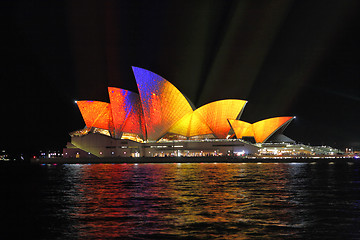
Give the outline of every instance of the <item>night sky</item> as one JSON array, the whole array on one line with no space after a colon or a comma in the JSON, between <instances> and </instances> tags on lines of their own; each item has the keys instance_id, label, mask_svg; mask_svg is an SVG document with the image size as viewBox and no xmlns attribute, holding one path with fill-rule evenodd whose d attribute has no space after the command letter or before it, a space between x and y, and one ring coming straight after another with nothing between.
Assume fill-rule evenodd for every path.
<instances>
[{"instance_id":1,"label":"night sky","mask_svg":"<svg viewBox=\"0 0 360 240\"><path fill-rule=\"evenodd\" d=\"M360 38L358 33L360 28L360 0L288 1L252 1L211 0L201 1L137 1L133 0L123 1L52 1L10 0L0 2L1 26L1 137L0 148L13 152L29 154L48 149L62 149L70 139L68 133L86 126L73 100L93 100L108 101L107 86L114 86L137 92L136 85L131 66L138 66L157 73L171 82L198 107L216 100L231 98L243 99L248 101L241 119L251 123L267 118L279 116L297 116L284 133L296 141L313 145L325 144L342 149L349 146L360 150Z\"/></svg>"}]
</instances>

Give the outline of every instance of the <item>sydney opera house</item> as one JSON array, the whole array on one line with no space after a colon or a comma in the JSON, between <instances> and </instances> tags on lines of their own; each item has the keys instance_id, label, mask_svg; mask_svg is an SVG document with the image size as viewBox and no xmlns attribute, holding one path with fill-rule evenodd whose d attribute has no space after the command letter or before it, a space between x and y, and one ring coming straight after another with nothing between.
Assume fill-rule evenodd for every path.
<instances>
[{"instance_id":1,"label":"sydney opera house","mask_svg":"<svg viewBox=\"0 0 360 240\"><path fill-rule=\"evenodd\" d=\"M150 71L136 67L132 67L139 93L113 87L108 88L110 103L97 101L85 100L76 102L86 125L83 129L70 133L71 140L64 149L63 157L158 157L169 156L216 156L256 154L264 150L264 145L280 143L288 144L295 142L283 134L284 130L295 117L290 116L276 117L270 118L253 123L249 123L241 120L241 116L247 101L236 99L228 99L212 102L197 108L174 86L164 78Z\"/></svg>"}]
</instances>

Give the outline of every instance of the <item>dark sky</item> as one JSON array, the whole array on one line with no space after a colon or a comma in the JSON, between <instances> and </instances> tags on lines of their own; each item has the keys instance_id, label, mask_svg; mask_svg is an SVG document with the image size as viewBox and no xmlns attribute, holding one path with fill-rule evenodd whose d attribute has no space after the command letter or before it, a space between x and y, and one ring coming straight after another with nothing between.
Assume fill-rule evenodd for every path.
<instances>
[{"instance_id":1,"label":"dark sky","mask_svg":"<svg viewBox=\"0 0 360 240\"><path fill-rule=\"evenodd\" d=\"M286 135L300 142L314 145L325 144L339 148L352 147L360 149L360 46L360 0L292 1L288 0L262 1L207 0L203 1L138 1L134 0L110 1L52 1L10 0L0 2L1 26L1 138L0 147L10 151L27 152L36 152L41 149L61 149L70 139L68 133L84 127L84 122L74 100L86 99L108 101L107 86L115 86L137 92L131 66L142 67L161 75L172 83L198 107L216 100L230 98L244 99L248 101L241 119L251 123L267 118L279 116L298 116L285 131Z\"/></svg>"}]
</instances>

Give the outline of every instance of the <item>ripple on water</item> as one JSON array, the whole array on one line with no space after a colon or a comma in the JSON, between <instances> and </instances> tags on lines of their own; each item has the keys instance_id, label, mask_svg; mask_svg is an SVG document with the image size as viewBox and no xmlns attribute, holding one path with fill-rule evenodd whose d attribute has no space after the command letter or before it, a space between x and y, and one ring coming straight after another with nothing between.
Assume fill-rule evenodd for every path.
<instances>
[{"instance_id":1,"label":"ripple on water","mask_svg":"<svg viewBox=\"0 0 360 240\"><path fill-rule=\"evenodd\" d=\"M359 230L360 220L360 201L358 193L360 188L359 164L337 166L336 162L332 165L324 164L200 164L153 164L125 165L119 164L39 166L35 176L26 175L26 180L16 179L11 186L3 184L1 189L6 197L6 209L1 215L7 219L8 233L17 234L12 225L19 224L14 220L19 218L24 229L24 233L39 239L59 238L98 239L243 239L259 238L286 239L328 238L351 239L360 238ZM13 176L20 170L2 171L2 177ZM25 208L18 200L27 199ZM36 219L34 223L24 219Z\"/></svg>"}]
</instances>

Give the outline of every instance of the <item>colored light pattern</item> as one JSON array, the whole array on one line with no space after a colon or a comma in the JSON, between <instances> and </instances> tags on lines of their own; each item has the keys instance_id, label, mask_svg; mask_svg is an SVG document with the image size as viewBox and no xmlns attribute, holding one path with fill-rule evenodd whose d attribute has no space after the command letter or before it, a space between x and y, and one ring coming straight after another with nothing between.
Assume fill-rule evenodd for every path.
<instances>
[{"instance_id":1,"label":"colored light pattern","mask_svg":"<svg viewBox=\"0 0 360 240\"><path fill-rule=\"evenodd\" d=\"M203 120L202 118L197 111L192 112L186 115L176 123L169 129L169 132L182 135L188 137L196 136L201 135L210 134L214 133L211 130Z\"/></svg>"},{"instance_id":2,"label":"colored light pattern","mask_svg":"<svg viewBox=\"0 0 360 240\"><path fill-rule=\"evenodd\" d=\"M94 127L108 130L112 128L112 121L110 121L111 115L111 108L109 103L97 101L78 101L76 102L79 108L85 122L86 126L90 129Z\"/></svg>"},{"instance_id":3,"label":"colored light pattern","mask_svg":"<svg viewBox=\"0 0 360 240\"><path fill-rule=\"evenodd\" d=\"M158 75L150 71L137 67L133 67L134 75L137 83L144 115L144 120L146 127L148 140L156 141L166 134L170 127L186 115L192 113L193 111L188 101L178 89L165 79Z\"/></svg>"},{"instance_id":4,"label":"colored light pattern","mask_svg":"<svg viewBox=\"0 0 360 240\"><path fill-rule=\"evenodd\" d=\"M256 142L264 142L274 133L286 123L294 118L292 117L273 117L275 118L264 119L266 120L259 121L253 124L254 134L254 135Z\"/></svg>"},{"instance_id":5,"label":"colored light pattern","mask_svg":"<svg viewBox=\"0 0 360 240\"><path fill-rule=\"evenodd\" d=\"M294 117L273 117L275 118L271 118L256 122L256 123L252 124L238 120L233 120L229 119L229 123L234 131L237 138L240 138L248 136L249 137L254 137L256 142L259 143L265 142L268 139L278 130L286 124L290 122Z\"/></svg>"},{"instance_id":6,"label":"colored light pattern","mask_svg":"<svg viewBox=\"0 0 360 240\"><path fill-rule=\"evenodd\" d=\"M112 111L111 106L111 104L109 104L109 126L108 128L110 136L115 137L115 129L114 124Z\"/></svg>"},{"instance_id":7,"label":"colored light pattern","mask_svg":"<svg viewBox=\"0 0 360 240\"><path fill-rule=\"evenodd\" d=\"M115 138L120 138L124 132L137 134L141 136L145 136L145 126L143 122L143 117L140 99L139 95L133 92L126 90L118 88L113 87L109 87L108 89L111 106L113 122L114 124Z\"/></svg>"},{"instance_id":8,"label":"colored light pattern","mask_svg":"<svg viewBox=\"0 0 360 240\"><path fill-rule=\"evenodd\" d=\"M150 71L133 66L133 70L140 95L123 89L112 87L108 88L110 103L95 101L76 101L88 129L92 129L96 128L100 129L107 130L112 137L121 138L124 134L135 134L146 140L154 141L158 140L168 133L177 134L187 137L191 137L211 134L218 138L223 139L227 137L231 128L233 129L237 138L250 137L254 137L256 142L265 142L271 135L291 121L294 117L277 117L263 120L252 124L238 120L247 102L243 100L233 99L221 100L209 103L195 110L191 106L188 99L174 86L164 78Z\"/></svg>"},{"instance_id":9,"label":"colored light pattern","mask_svg":"<svg viewBox=\"0 0 360 240\"><path fill-rule=\"evenodd\" d=\"M234 131L237 138L249 137L253 137L254 136L253 125L249 123L242 121L238 120L228 119L230 125Z\"/></svg>"},{"instance_id":10,"label":"colored light pattern","mask_svg":"<svg viewBox=\"0 0 360 240\"><path fill-rule=\"evenodd\" d=\"M245 105L248 101L232 99L228 99L226 100L221 100L209 103L195 110L203 119L205 123L209 126L215 136L215 137L225 139L229 133L230 127L229 123L228 123L227 119L235 119L239 118Z\"/></svg>"}]
</instances>

